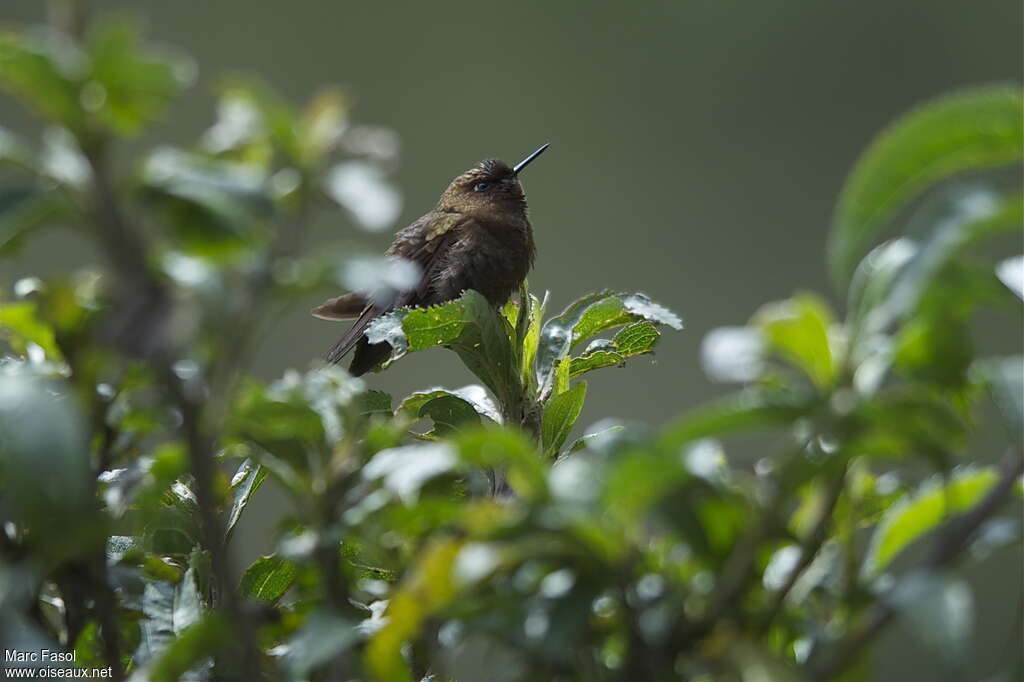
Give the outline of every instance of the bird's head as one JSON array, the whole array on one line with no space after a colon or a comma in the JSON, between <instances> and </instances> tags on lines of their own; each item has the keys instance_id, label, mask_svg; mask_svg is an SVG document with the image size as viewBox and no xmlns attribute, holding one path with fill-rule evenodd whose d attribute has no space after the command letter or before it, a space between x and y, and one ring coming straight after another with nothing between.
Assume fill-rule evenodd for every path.
<instances>
[{"instance_id":1,"label":"bird's head","mask_svg":"<svg viewBox=\"0 0 1024 682\"><path fill-rule=\"evenodd\" d=\"M518 176L526 166L540 155L549 146L546 144L515 166L511 166L499 160L487 160L455 178L443 193L438 203L438 210L456 212L485 220L500 219L516 213L526 214L526 198Z\"/></svg>"}]
</instances>

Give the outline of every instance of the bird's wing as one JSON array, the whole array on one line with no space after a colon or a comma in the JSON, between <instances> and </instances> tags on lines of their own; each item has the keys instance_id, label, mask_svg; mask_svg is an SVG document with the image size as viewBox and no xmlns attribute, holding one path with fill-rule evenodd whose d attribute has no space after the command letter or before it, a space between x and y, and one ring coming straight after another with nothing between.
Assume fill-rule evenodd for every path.
<instances>
[{"instance_id":1,"label":"bird's wing","mask_svg":"<svg viewBox=\"0 0 1024 682\"><path fill-rule=\"evenodd\" d=\"M339 362L363 336L366 327L375 319L388 310L417 304L422 301L429 288L432 279L443 262L443 255L452 241L456 238L466 220L462 215L450 213L426 215L398 233L394 242L387 252L389 256L405 258L417 264L421 269L422 274L419 284L414 288L399 295L390 309L381 308L367 303L354 324L328 352L326 359L329 363Z\"/></svg>"}]
</instances>

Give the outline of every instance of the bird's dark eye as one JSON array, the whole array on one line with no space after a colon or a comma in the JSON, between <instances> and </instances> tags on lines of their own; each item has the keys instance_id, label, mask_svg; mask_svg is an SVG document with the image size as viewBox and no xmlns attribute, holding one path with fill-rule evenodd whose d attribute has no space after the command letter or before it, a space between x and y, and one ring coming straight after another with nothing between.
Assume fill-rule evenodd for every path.
<instances>
[{"instance_id":1,"label":"bird's dark eye","mask_svg":"<svg viewBox=\"0 0 1024 682\"><path fill-rule=\"evenodd\" d=\"M491 187L491 183L486 181L481 181L476 183L473 187L474 191L480 192L485 191Z\"/></svg>"}]
</instances>

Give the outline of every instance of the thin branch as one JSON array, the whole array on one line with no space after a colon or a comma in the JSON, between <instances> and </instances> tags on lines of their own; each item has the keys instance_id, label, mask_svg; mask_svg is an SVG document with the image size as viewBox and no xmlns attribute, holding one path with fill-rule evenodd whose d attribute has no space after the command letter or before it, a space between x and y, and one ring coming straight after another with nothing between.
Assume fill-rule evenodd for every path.
<instances>
[{"instance_id":1,"label":"thin branch","mask_svg":"<svg viewBox=\"0 0 1024 682\"><path fill-rule=\"evenodd\" d=\"M167 347L166 331L170 317L170 299L162 283L149 269L146 258L150 252L142 232L123 213L117 200L102 150L90 150L86 155L93 172L92 202L98 234L119 278L118 287L122 299L121 316L113 330L116 343L130 353L147 358L156 366L157 372L182 417L182 428L186 441L198 505L203 546L210 552L212 592L238 629L238 648L234 655L238 679L258 679L259 661L252 632L234 588L233 574L224 540L223 525L217 511L215 444L204 432L202 405L192 397L173 369L174 360Z\"/></svg>"},{"instance_id":2,"label":"thin branch","mask_svg":"<svg viewBox=\"0 0 1024 682\"><path fill-rule=\"evenodd\" d=\"M966 548L975 531L987 520L993 516L1006 500L1018 478L1024 471L1024 454L1016 448L1005 456L1000 467L1002 473L999 479L983 500L968 512L952 520L939 535L932 550L923 562L917 567L917 571L932 572L948 567ZM887 601L876 601L868 610L859 627L850 631L829 654L812 658L806 665L811 680L825 680L832 679L846 668L863 648L889 624L897 613L897 608Z\"/></svg>"},{"instance_id":3,"label":"thin branch","mask_svg":"<svg viewBox=\"0 0 1024 682\"><path fill-rule=\"evenodd\" d=\"M847 467L844 465L839 473L829 486L820 514L814 526L801 546L801 554L799 562L789 574L783 586L779 589L760 626L762 632L767 629L778 616L783 608L787 597L799 579L813 562L826 539L836 505L844 489Z\"/></svg>"},{"instance_id":4,"label":"thin branch","mask_svg":"<svg viewBox=\"0 0 1024 682\"><path fill-rule=\"evenodd\" d=\"M106 662L111 669L111 677L115 682L119 682L124 679L124 672L121 659L120 629L118 625L117 614L117 600L114 590L110 585L105 552L101 550L95 560L93 583L95 590L95 609L103 644L104 657Z\"/></svg>"}]
</instances>

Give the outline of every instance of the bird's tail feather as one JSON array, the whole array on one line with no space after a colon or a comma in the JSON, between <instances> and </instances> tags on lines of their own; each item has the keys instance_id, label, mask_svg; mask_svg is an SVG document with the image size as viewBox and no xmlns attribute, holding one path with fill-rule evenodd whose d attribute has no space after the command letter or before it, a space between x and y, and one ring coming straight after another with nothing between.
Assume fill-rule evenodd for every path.
<instances>
[{"instance_id":1,"label":"bird's tail feather","mask_svg":"<svg viewBox=\"0 0 1024 682\"><path fill-rule=\"evenodd\" d=\"M337 363L363 338L363 334L367 326L377 317L381 314L381 310L372 306L367 306L353 325L328 352L325 357L327 362L333 364Z\"/></svg>"}]
</instances>

